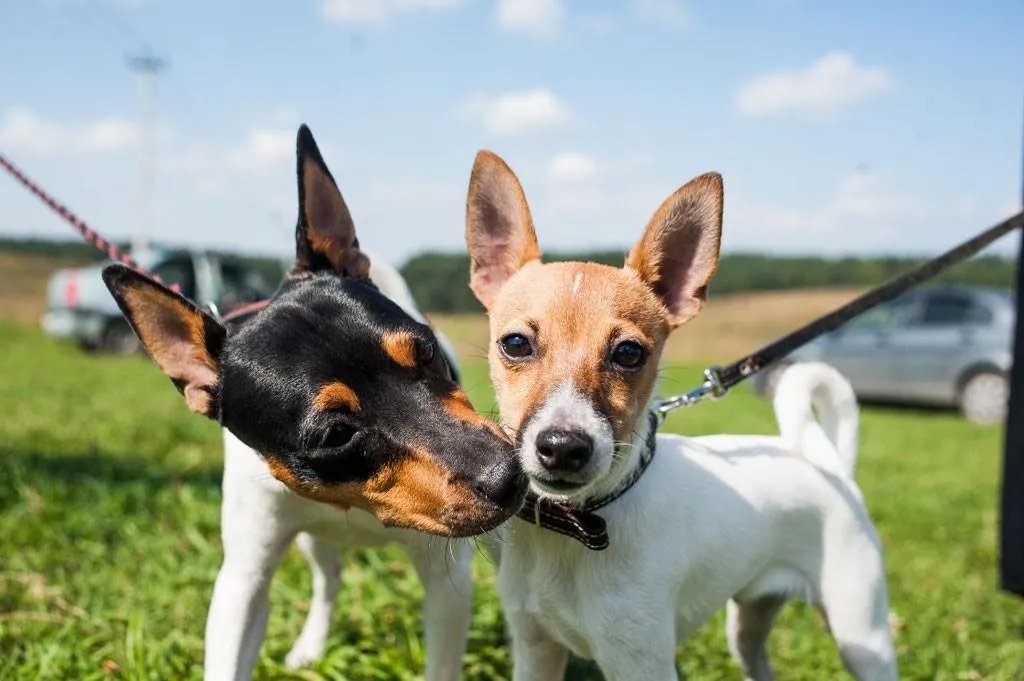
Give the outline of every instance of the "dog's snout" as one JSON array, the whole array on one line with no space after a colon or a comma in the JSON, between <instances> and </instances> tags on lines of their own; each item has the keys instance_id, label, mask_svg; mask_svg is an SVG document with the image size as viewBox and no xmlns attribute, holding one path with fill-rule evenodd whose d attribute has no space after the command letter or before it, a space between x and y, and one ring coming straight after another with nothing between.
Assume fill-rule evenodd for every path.
<instances>
[{"instance_id":1,"label":"dog's snout","mask_svg":"<svg viewBox=\"0 0 1024 681\"><path fill-rule=\"evenodd\" d=\"M527 487L527 481L515 457L510 457L493 466L472 481L471 487L477 494L502 508L512 508L517 510L523 503Z\"/></svg>"},{"instance_id":2,"label":"dog's snout","mask_svg":"<svg viewBox=\"0 0 1024 681\"><path fill-rule=\"evenodd\" d=\"M593 440L589 435L581 430L548 428L539 433L536 440L536 448L539 461L544 468L553 472L579 472L587 463L593 454Z\"/></svg>"}]
</instances>

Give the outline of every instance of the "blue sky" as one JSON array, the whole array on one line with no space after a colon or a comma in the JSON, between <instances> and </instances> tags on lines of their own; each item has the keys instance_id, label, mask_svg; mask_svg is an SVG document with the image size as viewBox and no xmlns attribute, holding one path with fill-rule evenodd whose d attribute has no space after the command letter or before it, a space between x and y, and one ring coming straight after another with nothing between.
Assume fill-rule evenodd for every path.
<instances>
[{"instance_id":1,"label":"blue sky","mask_svg":"<svg viewBox=\"0 0 1024 681\"><path fill-rule=\"evenodd\" d=\"M1024 87L1024 4L1016 0L879 1L875 0L315 0L283 2L224 0L24 0L0 4L0 150L102 232L117 238L130 235L136 215L138 104L135 78L123 58L146 43L170 62L157 83L156 176L149 222L154 239L266 252L288 252L295 218L294 134L301 121L310 124L352 210L363 244L398 263L421 249L461 250L466 186L475 152L487 147L505 158L523 181L544 249L629 246L663 198L690 178L712 168L723 173L727 190L723 249L824 254L937 252L1019 208ZM0 176L0 234L70 237L68 228L20 186Z\"/></svg>"}]
</instances>

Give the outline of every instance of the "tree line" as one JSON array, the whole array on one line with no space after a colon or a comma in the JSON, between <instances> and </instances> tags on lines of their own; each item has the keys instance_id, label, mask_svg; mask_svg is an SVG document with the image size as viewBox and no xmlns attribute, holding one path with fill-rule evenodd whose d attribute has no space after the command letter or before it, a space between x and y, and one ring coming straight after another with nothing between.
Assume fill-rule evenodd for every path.
<instances>
[{"instance_id":1,"label":"tree line","mask_svg":"<svg viewBox=\"0 0 1024 681\"><path fill-rule=\"evenodd\" d=\"M751 253L731 253L722 255L719 267L709 287L711 295L761 291L832 287L872 287L896 276L923 262L924 258L882 256L830 258L811 256L782 256ZM401 269L418 303L425 311L447 313L478 312L481 308L468 287L469 275L469 260L465 254L428 252L413 256ZM951 268L937 278L939 282L1009 289L1014 285L1015 261L998 256L985 256L974 258ZM545 254L545 261L590 261L620 267L625 259L625 251L601 251L597 252Z\"/></svg>"},{"instance_id":2,"label":"tree line","mask_svg":"<svg viewBox=\"0 0 1024 681\"><path fill-rule=\"evenodd\" d=\"M830 258L814 256L784 256L753 253L725 253L709 288L712 295L760 291L849 286L868 287L879 284L908 270L922 262L922 258L882 256ZM481 308L468 287L469 265L468 255L451 252L426 252L411 257L400 269L421 308L426 312L439 313L479 312ZM1008 289L1013 286L1015 277L1015 260L992 255L977 257L953 267L938 278L939 282L965 284ZM104 257L92 246L80 241L54 241L42 239L0 239L0 252L87 261L100 260ZM592 261L618 267L624 263L625 251L572 252L545 254L545 261Z\"/></svg>"}]
</instances>

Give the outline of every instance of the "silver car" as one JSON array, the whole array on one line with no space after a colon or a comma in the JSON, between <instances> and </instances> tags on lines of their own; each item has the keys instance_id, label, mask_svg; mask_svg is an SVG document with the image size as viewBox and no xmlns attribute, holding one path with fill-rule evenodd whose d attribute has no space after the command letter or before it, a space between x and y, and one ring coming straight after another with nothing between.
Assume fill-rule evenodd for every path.
<instances>
[{"instance_id":1,"label":"silver car","mask_svg":"<svg viewBox=\"0 0 1024 681\"><path fill-rule=\"evenodd\" d=\"M852 320L840 328L803 347L751 379L753 389L764 396L772 393L781 368L788 362L815 360L833 365L849 379L860 400L955 407L970 421L987 424L1002 423L1007 409L1015 318L1015 301L1012 292L972 287L950 286L913 290Z\"/></svg>"}]
</instances>

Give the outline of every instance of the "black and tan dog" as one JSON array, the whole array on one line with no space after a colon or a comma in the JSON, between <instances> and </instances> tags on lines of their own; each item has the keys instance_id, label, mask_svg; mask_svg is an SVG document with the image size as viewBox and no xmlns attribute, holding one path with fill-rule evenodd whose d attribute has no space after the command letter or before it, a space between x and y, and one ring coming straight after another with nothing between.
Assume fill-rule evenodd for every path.
<instances>
[{"instance_id":1,"label":"black and tan dog","mask_svg":"<svg viewBox=\"0 0 1024 681\"><path fill-rule=\"evenodd\" d=\"M293 668L322 656L341 570L337 545L362 546L398 541L407 548L424 584L428 681L459 678L469 619L471 545L464 540L431 543L429 534L464 538L494 529L522 506L526 484L509 441L489 419L477 413L456 383L454 361L424 321L397 271L370 260L358 244L351 215L306 126L301 127L297 145L299 212L295 266L268 305L240 324L223 325L174 292L121 265L105 269L104 280L151 357L173 381L193 411L219 422L224 427L225 463L222 530L225 558L215 588L206 628L205 679L245 679L250 676L266 628L268 584L285 550L296 537L313 570L314 598L304 629L286 661Z\"/></svg>"}]
</instances>

